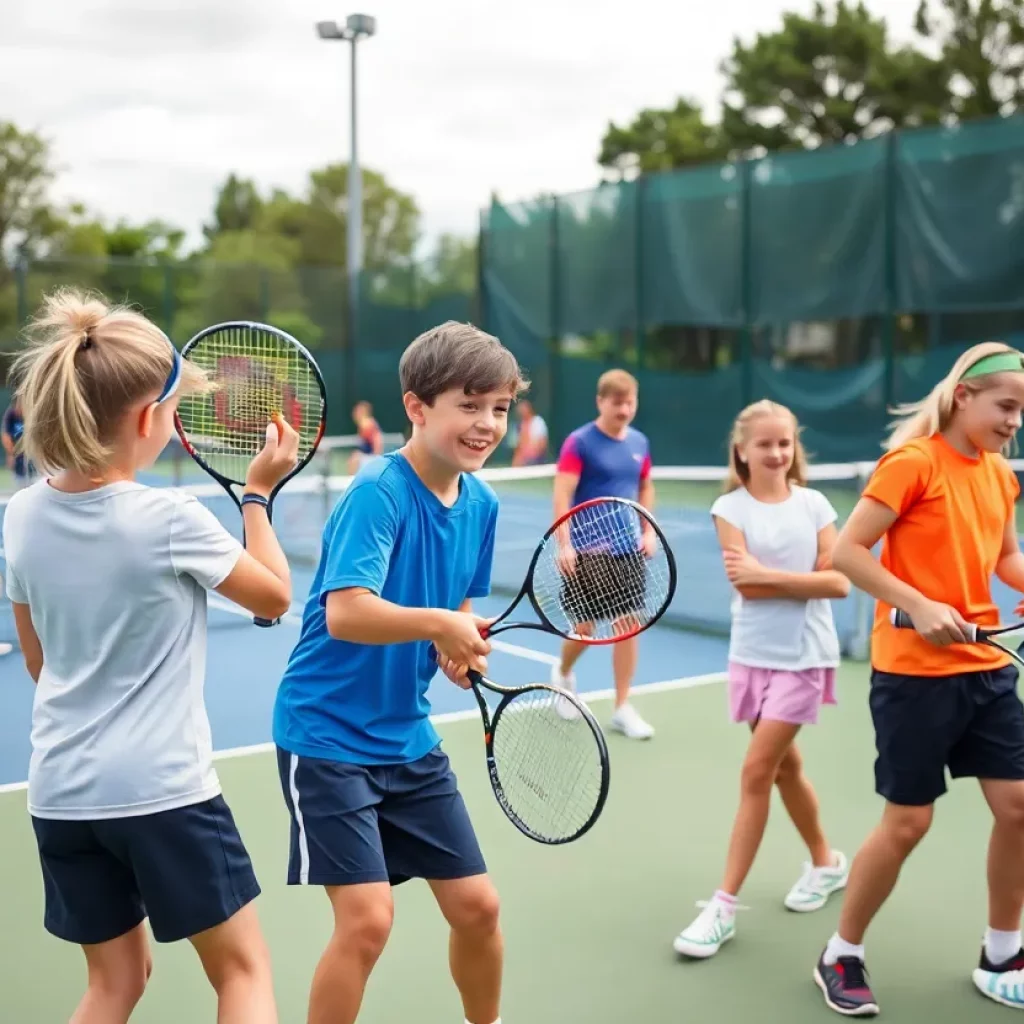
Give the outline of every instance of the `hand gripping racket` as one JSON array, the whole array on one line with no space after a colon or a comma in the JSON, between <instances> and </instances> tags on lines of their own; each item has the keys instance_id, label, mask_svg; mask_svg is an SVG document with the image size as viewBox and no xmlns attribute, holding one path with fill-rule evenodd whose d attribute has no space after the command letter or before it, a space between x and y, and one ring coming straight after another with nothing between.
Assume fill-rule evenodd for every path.
<instances>
[{"instance_id":1,"label":"hand gripping racket","mask_svg":"<svg viewBox=\"0 0 1024 1024\"><path fill-rule=\"evenodd\" d=\"M468 675L483 719L487 767L492 788L502 811L524 835L544 845L562 845L581 838L595 823L605 806L610 780L610 764L606 742L598 724L588 707L571 693L546 684L532 684L515 688L502 686L471 670ZM492 711L485 696L484 689L500 698Z\"/></svg>"},{"instance_id":2,"label":"hand gripping racket","mask_svg":"<svg viewBox=\"0 0 1024 1024\"><path fill-rule=\"evenodd\" d=\"M970 624L968 633L970 642L989 645L1005 652L1020 665L1024 668L1024 660L1018 652L1017 648L1024 639L1024 622L1018 622L1010 625L988 628ZM914 625L909 615L904 611L892 609L890 613L890 623L898 629L915 629ZM1008 642L1014 646L1007 646Z\"/></svg>"},{"instance_id":3,"label":"hand gripping racket","mask_svg":"<svg viewBox=\"0 0 1024 1024\"><path fill-rule=\"evenodd\" d=\"M191 339L182 350L182 356L206 371L214 386L209 392L182 397L175 418L175 425L185 450L228 494L242 512L242 501L233 488L244 486L249 465L265 444L267 424L280 415L298 432L300 439L296 466L271 492L266 510L271 518L273 502L282 487L310 462L323 436L326 419L326 390L321 372L312 356L295 338L271 326L242 320L210 326ZM270 620L254 618L255 625L267 627L276 624Z\"/></svg>"},{"instance_id":4,"label":"hand gripping racket","mask_svg":"<svg viewBox=\"0 0 1024 1024\"><path fill-rule=\"evenodd\" d=\"M550 526L531 558L523 585L513 602L483 633L489 637L513 628L538 629L587 644L612 644L634 636L656 623L668 608L676 588L676 565L670 546L654 517L637 503L622 498L604 497L580 503ZM506 621L525 596L540 621Z\"/></svg>"}]
</instances>

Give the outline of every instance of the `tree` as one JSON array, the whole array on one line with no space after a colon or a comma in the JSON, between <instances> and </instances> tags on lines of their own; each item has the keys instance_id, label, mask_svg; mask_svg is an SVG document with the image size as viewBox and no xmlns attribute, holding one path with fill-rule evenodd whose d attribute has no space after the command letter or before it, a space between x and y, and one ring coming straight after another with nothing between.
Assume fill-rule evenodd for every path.
<instances>
[{"instance_id":1,"label":"tree","mask_svg":"<svg viewBox=\"0 0 1024 1024\"><path fill-rule=\"evenodd\" d=\"M951 109L960 120L1010 114L1020 109L1024 98L1024 0L921 0L915 24L918 33L939 43L943 61L951 78Z\"/></svg>"},{"instance_id":2,"label":"tree","mask_svg":"<svg viewBox=\"0 0 1024 1024\"><path fill-rule=\"evenodd\" d=\"M263 208L263 202L254 183L249 179L243 179L231 172L219 191L215 202L213 223L204 227L204 233L209 241L222 232L251 230L255 227Z\"/></svg>"},{"instance_id":3,"label":"tree","mask_svg":"<svg viewBox=\"0 0 1024 1024\"><path fill-rule=\"evenodd\" d=\"M48 202L48 190L54 176L48 143L40 136L30 131L21 132L12 122L0 121L0 263L6 253L9 257L13 248L27 247L36 240L50 234L54 226L53 212Z\"/></svg>"},{"instance_id":4,"label":"tree","mask_svg":"<svg viewBox=\"0 0 1024 1024\"><path fill-rule=\"evenodd\" d=\"M470 294L475 291L477 280L477 245L475 239L466 239L450 234L442 234L437 240L434 251L421 267L416 288L416 297L419 302L427 302L436 297L457 293Z\"/></svg>"},{"instance_id":5,"label":"tree","mask_svg":"<svg viewBox=\"0 0 1024 1024\"><path fill-rule=\"evenodd\" d=\"M809 148L874 136L895 127L936 123L949 108L948 70L943 63L909 47L892 49L884 17L874 17L863 4L839 0L832 9L817 1L810 16L786 12L781 29L757 36L749 46L736 38L731 55L721 65L727 84L722 116L722 130L729 143L739 151Z\"/></svg>"},{"instance_id":6,"label":"tree","mask_svg":"<svg viewBox=\"0 0 1024 1024\"><path fill-rule=\"evenodd\" d=\"M663 110L651 108L642 110L629 125L620 127L611 122L602 140L598 161L600 166L615 171L620 179L680 167L723 159L728 155L728 146L719 126L707 123L699 104L681 97L673 108Z\"/></svg>"}]
</instances>

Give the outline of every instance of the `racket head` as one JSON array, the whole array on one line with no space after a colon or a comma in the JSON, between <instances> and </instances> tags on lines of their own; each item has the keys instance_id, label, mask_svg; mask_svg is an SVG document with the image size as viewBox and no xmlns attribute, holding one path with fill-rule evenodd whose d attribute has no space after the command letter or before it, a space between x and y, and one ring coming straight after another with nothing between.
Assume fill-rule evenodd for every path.
<instances>
[{"instance_id":1,"label":"racket head","mask_svg":"<svg viewBox=\"0 0 1024 1024\"><path fill-rule=\"evenodd\" d=\"M501 688L487 680L480 680L484 685L503 694L490 720L487 738L487 755L494 793L504 813L523 834L542 845L562 845L578 840L591 829L604 809L610 785L610 763L605 737L588 707L569 692L544 684L533 684L513 689Z\"/></svg>"},{"instance_id":2,"label":"racket head","mask_svg":"<svg viewBox=\"0 0 1024 1024\"><path fill-rule=\"evenodd\" d=\"M327 407L326 389L320 369L309 351L291 335L267 324L249 321L230 321L204 328L183 347L181 355L206 371L213 385L209 392L182 397L175 415L175 427L187 452L205 471L222 482L243 486L250 463L265 445L267 425L275 414L283 416L299 434L297 466L277 486L275 492L310 462L325 431Z\"/></svg>"},{"instance_id":3,"label":"racket head","mask_svg":"<svg viewBox=\"0 0 1024 1024\"><path fill-rule=\"evenodd\" d=\"M667 610L675 593L677 578L675 559L669 543L654 517L638 503L623 498L603 497L580 503L559 519L546 532L529 567L525 589L534 608L545 627L568 639L592 645L612 644L637 635L655 624Z\"/></svg>"}]
</instances>

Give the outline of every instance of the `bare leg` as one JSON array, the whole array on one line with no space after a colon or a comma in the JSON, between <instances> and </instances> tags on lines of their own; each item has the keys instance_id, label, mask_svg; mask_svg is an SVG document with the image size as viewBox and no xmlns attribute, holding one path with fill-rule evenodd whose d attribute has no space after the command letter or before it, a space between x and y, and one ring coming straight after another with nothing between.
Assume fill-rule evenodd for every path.
<instances>
[{"instance_id":1,"label":"bare leg","mask_svg":"<svg viewBox=\"0 0 1024 1024\"><path fill-rule=\"evenodd\" d=\"M334 931L314 974L307 1024L355 1024L367 981L389 937L393 919L393 904L390 886L385 882L344 886L327 886L326 890L333 906L335 920Z\"/></svg>"},{"instance_id":2,"label":"bare leg","mask_svg":"<svg viewBox=\"0 0 1024 1024\"><path fill-rule=\"evenodd\" d=\"M144 922L130 931L110 941L82 947L87 962L88 980L87 989L70 1020L70 1024L126 1024L142 996L152 969L152 961Z\"/></svg>"},{"instance_id":3,"label":"bare leg","mask_svg":"<svg viewBox=\"0 0 1024 1024\"><path fill-rule=\"evenodd\" d=\"M493 1024L500 1016L500 1002L503 965L503 940L499 924L499 898L487 874L453 880L433 881L429 883L441 910L451 927L449 953L451 973L462 998L466 1020L473 1024Z\"/></svg>"}]
</instances>

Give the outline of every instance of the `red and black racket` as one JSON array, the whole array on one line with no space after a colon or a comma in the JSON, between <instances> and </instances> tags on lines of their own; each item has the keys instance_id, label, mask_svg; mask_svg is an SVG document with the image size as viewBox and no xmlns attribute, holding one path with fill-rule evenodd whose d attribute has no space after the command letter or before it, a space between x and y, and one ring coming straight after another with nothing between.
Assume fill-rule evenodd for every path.
<instances>
[{"instance_id":1,"label":"red and black racket","mask_svg":"<svg viewBox=\"0 0 1024 1024\"><path fill-rule=\"evenodd\" d=\"M611 644L638 635L659 620L672 602L677 580L675 559L663 532L651 513L635 502L623 498L603 497L580 503L555 522L544 535L531 559L522 588L511 604L485 631L485 637L518 628L536 629L588 644ZM525 596L540 621L506 621Z\"/></svg>"},{"instance_id":2,"label":"red and black racket","mask_svg":"<svg viewBox=\"0 0 1024 1024\"><path fill-rule=\"evenodd\" d=\"M250 464L265 445L267 425L279 417L287 421L300 436L296 467L273 488L266 511L272 516L273 503L281 488L311 461L323 436L326 420L326 389L319 367L305 347L292 336L269 325L239 320L208 327L191 339L182 350L181 356L205 370L214 385L210 391L181 398L174 422L184 448L200 467L220 484L241 510L241 499L233 488L243 487ZM257 617L254 622L261 627L275 624Z\"/></svg>"}]
</instances>

